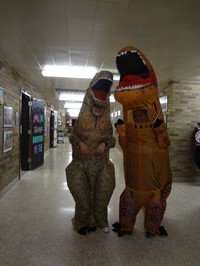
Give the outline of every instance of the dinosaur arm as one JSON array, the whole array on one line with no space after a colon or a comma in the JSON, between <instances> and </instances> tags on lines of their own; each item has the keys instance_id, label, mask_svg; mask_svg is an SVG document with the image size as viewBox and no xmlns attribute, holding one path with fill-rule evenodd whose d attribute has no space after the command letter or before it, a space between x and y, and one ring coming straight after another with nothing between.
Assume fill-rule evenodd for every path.
<instances>
[{"instance_id":1,"label":"dinosaur arm","mask_svg":"<svg viewBox=\"0 0 200 266\"><path fill-rule=\"evenodd\" d=\"M128 146L128 137L127 137L125 124L117 124L116 127L117 131L119 135L119 143L123 150L124 149Z\"/></svg>"},{"instance_id":2,"label":"dinosaur arm","mask_svg":"<svg viewBox=\"0 0 200 266\"><path fill-rule=\"evenodd\" d=\"M80 152L85 155L87 155L91 152L90 151L87 145L82 141L81 137L74 133L73 133L69 136L69 140L73 147L74 146L75 146L80 149Z\"/></svg>"},{"instance_id":3,"label":"dinosaur arm","mask_svg":"<svg viewBox=\"0 0 200 266\"><path fill-rule=\"evenodd\" d=\"M112 135L111 137L107 138L106 137L103 141L105 144L107 149L113 148L115 146L116 140Z\"/></svg>"},{"instance_id":4,"label":"dinosaur arm","mask_svg":"<svg viewBox=\"0 0 200 266\"><path fill-rule=\"evenodd\" d=\"M171 144L169 136L167 130L166 124L162 123L159 127L154 128L154 131L157 137L157 141L160 148L163 149L167 149L170 145Z\"/></svg>"},{"instance_id":5,"label":"dinosaur arm","mask_svg":"<svg viewBox=\"0 0 200 266\"><path fill-rule=\"evenodd\" d=\"M82 154L87 155L91 152L90 151L87 145L82 141L80 141L79 144L80 150Z\"/></svg>"},{"instance_id":6,"label":"dinosaur arm","mask_svg":"<svg viewBox=\"0 0 200 266\"><path fill-rule=\"evenodd\" d=\"M81 136L76 135L78 134L73 133L69 136L69 140L72 145L79 145L80 141L82 141L80 137Z\"/></svg>"}]
</instances>

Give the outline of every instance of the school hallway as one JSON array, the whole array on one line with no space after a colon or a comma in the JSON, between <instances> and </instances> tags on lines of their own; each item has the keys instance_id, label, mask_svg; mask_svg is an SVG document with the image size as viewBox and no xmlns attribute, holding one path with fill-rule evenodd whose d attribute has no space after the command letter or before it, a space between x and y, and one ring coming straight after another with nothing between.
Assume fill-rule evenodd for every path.
<instances>
[{"instance_id":1,"label":"school hallway","mask_svg":"<svg viewBox=\"0 0 200 266\"><path fill-rule=\"evenodd\" d=\"M65 168L71 161L71 146L66 138L64 144L59 144L46 154L44 164L35 170L25 172L17 183L4 195L0 199L0 266L7 266L104 266L126 266L130 265L155 266L190 266L200 265L200 183L173 183L173 188L168 200L168 204L163 223L169 235L168 237L156 237L152 239L145 238L143 224L143 211L139 213L133 234L119 238L112 230L112 224L118 220L119 206L119 197L124 188L123 167L123 154L118 148L110 149L110 158L115 165L116 179L116 186L109 205L108 214L110 233L105 233L99 229L85 236L79 234L73 230L71 220L74 214L74 201L67 187L65 173Z\"/></svg>"}]
</instances>

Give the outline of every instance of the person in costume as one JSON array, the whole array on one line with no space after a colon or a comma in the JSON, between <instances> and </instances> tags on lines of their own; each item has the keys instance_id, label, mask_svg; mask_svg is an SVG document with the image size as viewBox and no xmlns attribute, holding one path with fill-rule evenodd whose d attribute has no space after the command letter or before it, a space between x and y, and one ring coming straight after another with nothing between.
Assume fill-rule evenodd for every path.
<instances>
[{"instance_id":1,"label":"person in costume","mask_svg":"<svg viewBox=\"0 0 200 266\"><path fill-rule=\"evenodd\" d=\"M72 146L72 162L67 166L66 171L67 183L70 191L75 201L75 215L72 221L74 229L79 233L85 235L91 231L95 231L97 226L105 232L109 232L109 228L107 214L107 208L115 186L115 171L113 163L109 159L109 149L115 146L115 139L113 136L113 129L110 118L110 104L109 100L110 92L113 81L113 74L108 71L102 71L96 74L91 82L89 87L86 92L80 112L69 140Z\"/></svg>"},{"instance_id":2,"label":"person in costume","mask_svg":"<svg viewBox=\"0 0 200 266\"><path fill-rule=\"evenodd\" d=\"M169 151L170 141L164 120L158 95L157 80L153 69L150 63L144 54L139 49L129 46L120 50L116 58L116 63L120 78L119 84L114 93L115 99L122 104L123 108L124 121L119 119L116 124L116 128L119 135L119 142L123 151L124 165L125 188L120 197L119 222L113 223L113 231L118 232L119 237L125 234L130 234L133 230L137 215L140 210L144 208L144 224L146 237L152 237L157 234L162 235L168 235L165 229L161 224L166 208L166 201L170 193L172 184L172 177L169 159Z\"/></svg>"}]
</instances>

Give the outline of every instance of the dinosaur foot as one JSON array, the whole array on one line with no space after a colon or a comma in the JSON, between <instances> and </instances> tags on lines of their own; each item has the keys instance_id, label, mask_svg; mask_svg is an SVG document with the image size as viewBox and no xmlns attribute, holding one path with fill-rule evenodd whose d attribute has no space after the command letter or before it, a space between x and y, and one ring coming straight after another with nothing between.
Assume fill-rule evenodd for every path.
<instances>
[{"instance_id":1,"label":"dinosaur foot","mask_svg":"<svg viewBox=\"0 0 200 266\"><path fill-rule=\"evenodd\" d=\"M82 235L90 234L90 232L95 232L96 230L96 226L92 227L83 227L80 229L79 229L78 233Z\"/></svg>"},{"instance_id":2,"label":"dinosaur foot","mask_svg":"<svg viewBox=\"0 0 200 266\"><path fill-rule=\"evenodd\" d=\"M120 223L117 222L112 225L114 229L111 230L117 233L118 233L118 237L120 237L125 235L129 235L133 232L131 231L123 230L120 224Z\"/></svg>"},{"instance_id":3,"label":"dinosaur foot","mask_svg":"<svg viewBox=\"0 0 200 266\"><path fill-rule=\"evenodd\" d=\"M168 234L164 227L165 226L160 226L158 231L157 232L158 235L161 236L168 236Z\"/></svg>"},{"instance_id":4,"label":"dinosaur foot","mask_svg":"<svg viewBox=\"0 0 200 266\"><path fill-rule=\"evenodd\" d=\"M150 238L152 238L156 236L156 235L157 233L159 236L168 236L168 234L164 227L165 226L160 226L157 232L156 233L156 234L151 233L152 232L146 231L145 236L145 237Z\"/></svg>"}]
</instances>

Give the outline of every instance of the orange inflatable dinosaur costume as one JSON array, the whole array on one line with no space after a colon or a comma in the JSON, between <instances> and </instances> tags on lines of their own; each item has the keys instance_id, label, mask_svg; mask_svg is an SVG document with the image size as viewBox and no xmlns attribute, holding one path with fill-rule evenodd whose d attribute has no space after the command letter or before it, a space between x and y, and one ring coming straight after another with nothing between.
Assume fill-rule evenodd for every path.
<instances>
[{"instance_id":1,"label":"orange inflatable dinosaur costume","mask_svg":"<svg viewBox=\"0 0 200 266\"><path fill-rule=\"evenodd\" d=\"M145 213L144 225L146 232L146 237L152 237L157 234L162 235L167 235L165 228L161 225L166 207L166 200L171 191L172 177L170 168L168 147L170 146L170 142L163 116L158 95L157 80L153 69L150 63L146 57L141 51L134 47L129 46L120 50L115 61L120 75L120 81L118 86L115 91L115 97L117 101L123 105L124 121L120 120L115 124L119 135L119 142L123 150L125 182L126 186L120 197L120 209L119 222L113 224L113 231L118 232L119 237L125 234L129 234L132 232L138 212L144 207Z\"/></svg>"}]
</instances>

